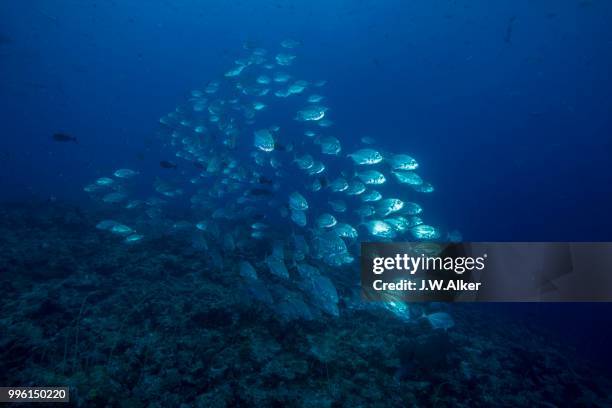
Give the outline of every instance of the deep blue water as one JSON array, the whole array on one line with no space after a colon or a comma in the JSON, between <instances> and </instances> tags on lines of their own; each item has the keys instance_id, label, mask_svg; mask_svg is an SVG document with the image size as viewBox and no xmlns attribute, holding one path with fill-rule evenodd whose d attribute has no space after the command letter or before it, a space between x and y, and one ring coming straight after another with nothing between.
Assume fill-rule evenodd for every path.
<instances>
[{"instance_id":1,"label":"deep blue water","mask_svg":"<svg viewBox=\"0 0 612 408\"><path fill-rule=\"evenodd\" d=\"M177 4L165 1L57 1L3 2L0 6L2 29L0 76L2 116L2 198L32 195L82 201L81 187L95 176L134 162L138 154L145 151L144 165L156 170L158 148L149 145L159 117L182 101L187 91L219 75L231 63L245 40L261 45L276 44L279 38L296 37L305 43L299 53L305 62L295 69L329 80L328 96L344 140L366 134L407 149L419 158L438 190L428 206L434 215L472 240L609 240L612 222L608 209L612 207L610 159L612 35L608 24L612 6L604 1L559 1L460 2L350 1L184 1ZM53 145L48 135L61 130L79 137L79 146Z\"/></svg>"},{"instance_id":2,"label":"deep blue water","mask_svg":"<svg viewBox=\"0 0 612 408\"><path fill-rule=\"evenodd\" d=\"M0 2L0 201L17 201L32 198L74 202L87 207L89 201L81 188L87 183L120 167L138 167L152 176L159 173L158 162L168 157L155 138L159 118L183 101L190 90L223 73L239 54L245 40L267 48L290 36L303 42L295 71L309 77L329 80L326 92L341 139L349 144L365 135L374 136L384 145L409 152L418 158L437 191L422 204L443 225L460 230L467 241L612 241L612 78L612 3L598 0L442 1L369 0L251 1L56 1ZM554 305L517 308L507 311L552 325L564 338L574 334L577 344L587 341L609 359L600 328L609 324L607 305L566 306L558 308ZM54 143L50 136L59 130L77 136L79 144Z\"/></svg>"}]
</instances>

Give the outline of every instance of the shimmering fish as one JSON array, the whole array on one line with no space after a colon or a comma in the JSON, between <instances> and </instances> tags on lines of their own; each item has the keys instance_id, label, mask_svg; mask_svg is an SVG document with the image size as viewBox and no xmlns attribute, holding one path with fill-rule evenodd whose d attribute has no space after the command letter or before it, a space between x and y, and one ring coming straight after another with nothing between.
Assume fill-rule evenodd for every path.
<instances>
[{"instance_id":1,"label":"shimmering fish","mask_svg":"<svg viewBox=\"0 0 612 408\"><path fill-rule=\"evenodd\" d=\"M256 80L257 83L264 85L270 84L271 80L271 78L265 75L260 75Z\"/></svg>"},{"instance_id":2,"label":"shimmering fish","mask_svg":"<svg viewBox=\"0 0 612 408\"><path fill-rule=\"evenodd\" d=\"M324 164L322 162L316 161L315 160L312 167L310 167L307 171L309 175L315 175L320 174L324 172L326 168Z\"/></svg>"},{"instance_id":3,"label":"shimmering fish","mask_svg":"<svg viewBox=\"0 0 612 408\"><path fill-rule=\"evenodd\" d=\"M283 83L288 82L291 78L291 76L285 73L281 72L276 72L273 77L273 81L279 83Z\"/></svg>"},{"instance_id":4,"label":"shimmering fish","mask_svg":"<svg viewBox=\"0 0 612 408\"><path fill-rule=\"evenodd\" d=\"M334 232L339 236L343 238L355 239L358 237L358 233L356 229L350 225L345 223L339 223L334 227Z\"/></svg>"},{"instance_id":5,"label":"shimmering fish","mask_svg":"<svg viewBox=\"0 0 612 408\"><path fill-rule=\"evenodd\" d=\"M120 235L126 235L124 236L130 235L134 232L133 229L123 224L117 223L110 228L110 232Z\"/></svg>"},{"instance_id":6,"label":"shimmering fish","mask_svg":"<svg viewBox=\"0 0 612 408\"><path fill-rule=\"evenodd\" d=\"M439 238L441 234L438 229L434 227L429 225L422 224L414 227L410 230L411 234L417 239L431 240Z\"/></svg>"},{"instance_id":7,"label":"shimmering fish","mask_svg":"<svg viewBox=\"0 0 612 408\"><path fill-rule=\"evenodd\" d=\"M309 187L310 191L316 192L321 190L322 188L322 184L320 180L318 179L314 179L310 185Z\"/></svg>"},{"instance_id":8,"label":"shimmering fish","mask_svg":"<svg viewBox=\"0 0 612 408\"><path fill-rule=\"evenodd\" d=\"M365 148L367 149L361 149L355 152L348 155L354 162L355 164L360 165L373 165L382 162L383 158L381 154L377 151L373 149Z\"/></svg>"},{"instance_id":9,"label":"shimmering fish","mask_svg":"<svg viewBox=\"0 0 612 408\"><path fill-rule=\"evenodd\" d=\"M364 224L370 235L377 237L384 238L388 238L393 239L396 235L394 230L390 225L383 221L379 220L373 220L365 223Z\"/></svg>"},{"instance_id":10,"label":"shimmering fish","mask_svg":"<svg viewBox=\"0 0 612 408\"><path fill-rule=\"evenodd\" d=\"M96 226L97 229L104 230L109 230L116 225L120 224L116 221L112 220L102 220L104 221L100 221Z\"/></svg>"},{"instance_id":11,"label":"shimmering fish","mask_svg":"<svg viewBox=\"0 0 612 408\"><path fill-rule=\"evenodd\" d=\"M411 186L421 185L423 182L422 178L416 173L411 171L393 171L392 173L396 178L399 183L413 185Z\"/></svg>"},{"instance_id":12,"label":"shimmering fish","mask_svg":"<svg viewBox=\"0 0 612 408\"><path fill-rule=\"evenodd\" d=\"M427 182L423 182L422 184L418 185L411 185L411 186L416 192L425 193L431 193L435 191L434 186Z\"/></svg>"},{"instance_id":13,"label":"shimmering fish","mask_svg":"<svg viewBox=\"0 0 612 408\"><path fill-rule=\"evenodd\" d=\"M90 193L96 192L102 190L104 186L99 185L94 183L86 185L83 189L84 191Z\"/></svg>"},{"instance_id":14,"label":"shimmering fish","mask_svg":"<svg viewBox=\"0 0 612 408\"><path fill-rule=\"evenodd\" d=\"M356 173L357 177L366 185L380 185L385 183L386 181L385 175L376 170L368 170L362 171Z\"/></svg>"},{"instance_id":15,"label":"shimmering fish","mask_svg":"<svg viewBox=\"0 0 612 408\"><path fill-rule=\"evenodd\" d=\"M304 197L299 193L298 192L294 192L290 194L289 199L289 207L294 210L303 211L308 209L308 203Z\"/></svg>"},{"instance_id":16,"label":"shimmering fish","mask_svg":"<svg viewBox=\"0 0 612 408\"><path fill-rule=\"evenodd\" d=\"M143 235L139 234L130 234L132 235L128 235L124 240L125 243L129 244L133 244L141 241L144 237Z\"/></svg>"},{"instance_id":17,"label":"shimmering fish","mask_svg":"<svg viewBox=\"0 0 612 408\"><path fill-rule=\"evenodd\" d=\"M347 206L345 202L341 200L329 200L328 202L333 211L341 213L345 212L347 210Z\"/></svg>"},{"instance_id":18,"label":"shimmering fish","mask_svg":"<svg viewBox=\"0 0 612 408\"><path fill-rule=\"evenodd\" d=\"M299 210L291 209L291 220L297 225L301 227L303 227L307 225L307 220L306 213L303 211Z\"/></svg>"},{"instance_id":19,"label":"shimmering fish","mask_svg":"<svg viewBox=\"0 0 612 408\"><path fill-rule=\"evenodd\" d=\"M342 192L348 189L349 188L349 184L348 183L344 178L340 177L330 182L328 186L332 192Z\"/></svg>"},{"instance_id":20,"label":"shimmering fish","mask_svg":"<svg viewBox=\"0 0 612 408\"><path fill-rule=\"evenodd\" d=\"M366 188L365 184L359 181L355 180L354 180L349 183L349 188L344 192L348 195L359 195L363 193L366 189Z\"/></svg>"},{"instance_id":21,"label":"shimmering fish","mask_svg":"<svg viewBox=\"0 0 612 408\"><path fill-rule=\"evenodd\" d=\"M298 80L291 84L287 90L287 93L291 95L300 94L307 88L308 84L307 82L302 80Z\"/></svg>"},{"instance_id":22,"label":"shimmering fish","mask_svg":"<svg viewBox=\"0 0 612 408\"><path fill-rule=\"evenodd\" d=\"M95 181L95 184L101 186L109 186L114 184L115 182L114 180L108 177L101 177Z\"/></svg>"},{"instance_id":23,"label":"shimmering fish","mask_svg":"<svg viewBox=\"0 0 612 408\"><path fill-rule=\"evenodd\" d=\"M377 202L376 211L379 216L386 216L393 213L400 211L404 207L404 203L402 200L395 198L387 198Z\"/></svg>"},{"instance_id":24,"label":"shimmering fish","mask_svg":"<svg viewBox=\"0 0 612 408\"><path fill-rule=\"evenodd\" d=\"M225 76L228 77L235 77L239 76L246 67L245 65L238 65L225 73Z\"/></svg>"},{"instance_id":25,"label":"shimmering fish","mask_svg":"<svg viewBox=\"0 0 612 408\"><path fill-rule=\"evenodd\" d=\"M296 57L295 55L283 53L280 53L276 55L275 59L278 65L284 66L288 66L292 64Z\"/></svg>"},{"instance_id":26,"label":"shimmering fish","mask_svg":"<svg viewBox=\"0 0 612 408\"><path fill-rule=\"evenodd\" d=\"M310 95L307 99L308 102L311 103L315 104L318 103L324 99L324 97L320 95L314 94L312 95Z\"/></svg>"},{"instance_id":27,"label":"shimmering fish","mask_svg":"<svg viewBox=\"0 0 612 408\"><path fill-rule=\"evenodd\" d=\"M337 222L336 218L332 215L328 213L323 213L317 218L316 223L316 224L318 228L330 228L334 227L337 223Z\"/></svg>"},{"instance_id":28,"label":"shimmering fish","mask_svg":"<svg viewBox=\"0 0 612 408\"><path fill-rule=\"evenodd\" d=\"M401 209L401 213L404 214L412 216L421 214L423 210L421 206L419 204L412 202L405 202L403 208Z\"/></svg>"},{"instance_id":29,"label":"shimmering fish","mask_svg":"<svg viewBox=\"0 0 612 408\"><path fill-rule=\"evenodd\" d=\"M392 168L396 170L416 170L419 166L418 162L410 156L405 154L397 154L392 156L388 161Z\"/></svg>"},{"instance_id":30,"label":"shimmering fish","mask_svg":"<svg viewBox=\"0 0 612 408\"><path fill-rule=\"evenodd\" d=\"M301 121L318 121L324 118L327 108L319 105L313 105L298 111L296 116L296 120Z\"/></svg>"},{"instance_id":31,"label":"shimmering fish","mask_svg":"<svg viewBox=\"0 0 612 408\"><path fill-rule=\"evenodd\" d=\"M300 169L305 170L307 170L313 167L314 161L312 156L308 154L305 154L305 155L298 157L295 158L294 161Z\"/></svg>"},{"instance_id":32,"label":"shimmering fish","mask_svg":"<svg viewBox=\"0 0 612 408\"><path fill-rule=\"evenodd\" d=\"M340 141L336 138L331 136L327 136L320 139L321 150L323 154L332 155L337 155L341 150L341 146Z\"/></svg>"},{"instance_id":33,"label":"shimmering fish","mask_svg":"<svg viewBox=\"0 0 612 408\"><path fill-rule=\"evenodd\" d=\"M382 199L382 195L379 191L375 190L371 190L364 192L361 196L361 200L364 202L374 202L378 201Z\"/></svg>"},{"instance_id":34,"label":"shimmering fish","mask_svg":"<svg viewBox=\"0 0 612 408\"><path fill-rule=\"evenodd\" d=\"M253 102L253 109L257 111L263 110L267 105L266 104L262 102L256 101L257 102Z\"/></svg>"},{"instance_id":35,"label":"shimmering fish","mask_svg":"<svg viewBox=\"0 0 612 408\"><path fill-rule=\"evenodd\" d=\"M274 150L275 144L274 139L272 135L268 129L262 129L254 132L254 146L262 151L266 152L270 152Z\"/></svg>"},{"instance_id":36,"label":"shimmering fish","mask_svg":"<svg viewBox=\"0 0 612 408\"><path fill-rule=\"evenodd\" d=\"M139 174L139 172L129 169L117 169L113 174L114 176L118 178L122 178L127 179L125 178L130 178L138 174Z\"/></svg>"},{"instance_id":37,"label":"shimmering fish","mask_svg":"<svg viewBox=\"0 0 612 408\"><path fill-rule=\"evenodd\" d=\"M404 217L400 216L396 216L392 217L383 219L383 221L392 227L395 231L399 233L403 233L407 231L411 226L409 220Z\"/></svg>"}]
</instances>

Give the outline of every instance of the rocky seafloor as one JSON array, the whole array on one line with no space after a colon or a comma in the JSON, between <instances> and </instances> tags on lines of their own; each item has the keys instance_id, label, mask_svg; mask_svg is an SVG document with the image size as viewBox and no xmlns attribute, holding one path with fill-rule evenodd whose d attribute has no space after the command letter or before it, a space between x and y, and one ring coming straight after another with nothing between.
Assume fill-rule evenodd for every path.
<instances>
[{"instance_id":1,"label":"rocky seafloor","mask_svg":"<svg viewBox=\"0 0 612 408\"><path fill-rule=\"evenodd\" d=\"M448 331L434 330L426 324L403 322L384 310L341 310L340 318L322 317L312 320L280 320L273 311L254 302L236 288L237 273L230 267L215 271L205 254L192 251L180 237L168 237L130 246L95 229L99 216L71 207L52 203L0 205L0 386L70 386L72 406L160 407L293 406L305 407L428 406L612 406L612 381L542 329L492 315L483 308L448 306L448 311L455 317L456 325ZM226 266L233 261L228 253Z\"/></svg>"}]
</instances>

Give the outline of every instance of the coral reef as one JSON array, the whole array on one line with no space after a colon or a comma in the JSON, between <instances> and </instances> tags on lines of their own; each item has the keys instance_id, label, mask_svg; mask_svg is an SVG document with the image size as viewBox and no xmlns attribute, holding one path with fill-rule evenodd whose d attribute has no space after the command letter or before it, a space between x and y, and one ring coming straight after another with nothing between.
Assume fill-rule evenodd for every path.
<instances>
[{"instance_id":1,"label":"coral reef","mask_svg":"<svg viewBox=\"0 0 612 408\"><path fill-rule=\"evenodd\" d=\"M365 406L562 406L570 403L594 406L611 406L611 381L541 332L518 322L498 319L475 307L451 307L457 324L449 330L433 330L424 319L408 324L382 309L344 309L339 318L322 314L314 319L282 320L262 303L254 302L236 282L240 282L238 263L227 257L221 270L177 235L132 246L119 243L93 228L100 216L62 205L40 204L3 205L0 209L0 276L3 294L0 300L0 384L7 386L71 386L71 399L76 406L164 407L289 406L314 407Z\"/></svg>"}]
</instances>

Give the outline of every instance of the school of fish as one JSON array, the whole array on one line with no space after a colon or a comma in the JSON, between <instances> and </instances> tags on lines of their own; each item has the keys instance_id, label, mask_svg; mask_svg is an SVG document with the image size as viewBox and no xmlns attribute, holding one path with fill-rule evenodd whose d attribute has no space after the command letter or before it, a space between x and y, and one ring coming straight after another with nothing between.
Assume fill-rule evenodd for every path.
<instances>
[{"instance_id":1,"label":"school of fish","mask_svg":"<svg viewBox=\"0 0 612 408\"><path fill-rule=\"evenodd\" d=\"M389 152L372 137L355 135L343 140L325 96L326 80L299 79L290 72L300 61L296 52L301 42L285 39L275 53L260 48L244 47L244 57L239 59L218 78L191 92L186 102L160 119L158 135L163 148L176 156L160 164L167 176L156 176L150 197L136 198L133 187L144 176L143 171L121 168L88 184L84 189L93 199L118 211L116 218L128 221L101 220L96 227L132 246L168 234L183 234L190 237L192 248L206 256L214 269L234 269L254 299L271 307L284 319L313 319L322 314L338 316L342 307L358 308L358 268L359 244L363 241L460 241L462 236L456 231L448 233L427 222L418 197L434 192L434 187L421 176L419 162L406 151ZM385 306L404 318L406 305L391 302Z\"/></svg>"}]
</instances>

